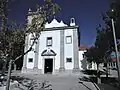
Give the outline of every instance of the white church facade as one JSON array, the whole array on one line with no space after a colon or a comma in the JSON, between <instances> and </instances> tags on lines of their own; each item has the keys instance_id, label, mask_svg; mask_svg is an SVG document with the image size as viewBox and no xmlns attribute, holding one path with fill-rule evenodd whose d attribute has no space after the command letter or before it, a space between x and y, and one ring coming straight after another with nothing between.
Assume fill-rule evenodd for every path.
<instances>
[{"instance_id":1,"label":"white church facade","mask_svg":"<svg viewBox=\"0 0 120 90\"><path fill-rule=\"evenodd\" d=\"M69 74L70 73L80 72L80 70L88 69L91 70L96 70L97 68L96 64L92 62L93 63L88 63L86 57L84 57L84 53L88 48L89 47L80 46L80 33L79 26L76 25L75 20L76 19L72 18L71 17L69 25L65 24L61 19L60 23L57 19L54 18L50 23L46 23L45 25L45 29L42 31L41 32L40 36L37 41L38 42L34 44L33 49L33 50L26 54L24 57L22 71L21 71L22 73L41 74L45 74L50 73L52 74L65 73ZM31 46L32 42L32 35L30 34L26 36L25 42L25 46L24 51L27 51L30 46ZM30 14L27 19L28 19L28 24L30 24L32 20L33 16ZM113 62L113 66L115 66L114 64ZM103 68L103 63L102 66Z\"/></svg>"},{"instance_id":2,"label":"white church facade","mask_svg":"<svg viewBox=\"0 0 120 90\"><path fill-rule=\"evenodd\" d=\"M75 23L75 19L73 18L71 18L70 23L70 25L64 24L64 22L62 21L59 22L55 19L52 20L51 23L46 23L44 31L42 31L39 38L37 42L33 47L35 51L31 51L27 54L24 57L22 71L22 73L29 73L44 74L49 73L53 74L60 73L68 73L79 72L80 68L79 53L79 38L80 40L79 33L80 35L79 28ZM26 38L25 44L26 42L25 50L27 50L31 45L31 35L29 34ZM30 16L27 18L30 19ZM30 21L29 19L28 21Z\"/></svg>"}]
</instances>

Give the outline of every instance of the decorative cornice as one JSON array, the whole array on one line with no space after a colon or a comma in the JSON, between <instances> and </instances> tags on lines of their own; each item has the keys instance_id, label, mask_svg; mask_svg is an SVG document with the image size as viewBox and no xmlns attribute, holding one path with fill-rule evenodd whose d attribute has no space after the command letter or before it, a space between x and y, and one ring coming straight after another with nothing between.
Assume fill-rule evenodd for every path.
<instances>
[{"instance_id":1,"label":"decorative cornice","mask_svg":"<svg viewBox=\"0 0 120 90\"><path fill-rule=\"evenodd\" d=\"M56 27L50 28L46 28L42 31L47 31L60 30L71 29L75 29L79 27L80 26L66 26L64 27Z\"/></svg>"},{"instance_id":2,"label":"decorative cornice","mask_svg":"<svg viewBox=\"0 0 120 90\"><path fill-rule=\"evenodd\" d=\"M48 49L44 50L41 54L41 56L56 56L56 53L51 49Z\"/></svg>"}]
</instances>

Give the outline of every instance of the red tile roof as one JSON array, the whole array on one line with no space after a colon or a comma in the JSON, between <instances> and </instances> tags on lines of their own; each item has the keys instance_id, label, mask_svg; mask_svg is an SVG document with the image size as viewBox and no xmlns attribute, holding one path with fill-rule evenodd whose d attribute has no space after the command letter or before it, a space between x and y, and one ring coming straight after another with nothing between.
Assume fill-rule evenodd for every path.
<instances>
[{"instance_id":1,"label":"red tile roof","mask_svg":"<svg viewBox=\"0 0 120 90\"><path fill-rule=\"evenodd\" d=\"M86 50L90 48L87 46L81 46L80 45L79 50Z\"/></svg>"},{"instance_id":2,"label":"red tile roof","mask_svg":"<svg viewBox=\"0 0 120 90\"><path fill-rule=\"evenodd\" d=\"M110 58L114 61L116 61L116 57L114 57ZM120 61L120 56L119 59Z\"/></svg>"}]
</instances>

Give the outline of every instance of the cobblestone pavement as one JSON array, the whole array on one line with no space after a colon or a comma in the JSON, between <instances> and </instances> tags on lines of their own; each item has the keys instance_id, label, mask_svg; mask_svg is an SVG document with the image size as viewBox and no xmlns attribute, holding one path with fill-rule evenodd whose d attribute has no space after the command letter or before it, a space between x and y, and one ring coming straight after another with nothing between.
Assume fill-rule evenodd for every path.
<instances>
[{"instance_id":1,"label":"cobblestone pavement","mask_svg":"<svg viewBox=\"0 0 120 90\"><path fill-rule=\"evenodd\" d=\"M24 74L20 74L20 73L16 75L22 76L36 80L40 81L41 82L45 81L43 80L50 81L48 82L52 84L52 89L55 90L88 90L86 87L81 84L77 83L79 82L79 79L78 78L83 76L85 75L81 73L79 74L68 74L70 75L66 74L64 74L60 75L62 74L53 75L49 74L41 75L36 75ZM96 89L92 83L90 82L84 82L84 84L88 86L91 90L96 90Z\"/></svg>"},{"instance_id":2,"label":"cobblestone pavement","mask_svg":"<svg viewBox=\"0 0 120 90\"><path fill-rule=\"evenodd\" d=\"M52 84L52 90L90 90L88 89L84 86L83 85L78 83L79 81L79 79L78 78L83 76L82 72L81 74L77 74L65 75L66 74L58 75L60 74L56 75L52 75L48 74L42 75L34 75L26 74L16 73L18 74L15 73L11 75L13 75L13 76L17 75L18 76L22 76L32 79L36 80L40 82L43 82L44 80L49 81L50 84ZM92 83L90 82L83 82L84 84L88 86L91 90L96 90L96 89ZM0 90L2 90L1 88Z\"/></svg>"}]
</instances>

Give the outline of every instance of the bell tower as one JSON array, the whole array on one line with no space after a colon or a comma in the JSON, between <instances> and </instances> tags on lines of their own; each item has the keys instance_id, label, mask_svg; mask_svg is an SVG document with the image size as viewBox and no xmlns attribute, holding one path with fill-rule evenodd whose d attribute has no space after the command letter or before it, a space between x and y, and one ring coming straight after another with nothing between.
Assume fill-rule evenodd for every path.
<instances>
[{"instance_id":1,"label":"bell tower","mask_svg":"<svg viewBox=\"0 0 120 90\"><path fill-rule=\"evenodd\" d=\"M71 18L70 22L70 26L75 26L75 19L73 18Z\"/></svg>"}]
</instances>

